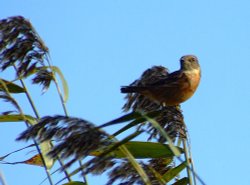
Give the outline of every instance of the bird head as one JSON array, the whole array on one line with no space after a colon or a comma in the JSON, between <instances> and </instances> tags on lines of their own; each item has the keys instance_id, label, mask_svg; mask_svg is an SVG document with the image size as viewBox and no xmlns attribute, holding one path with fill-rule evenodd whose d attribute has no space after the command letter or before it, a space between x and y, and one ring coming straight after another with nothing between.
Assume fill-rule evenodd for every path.
<instances>
[{"instance_id":1,"label":"bird head","mask_svg":"<svg viewBox=\"0 0 250 185\"><path fill-rule=\"evenodd\" d=\"M180 58L181 68L183 70L192 70L196 69L199 70L200 67L199 64L197 57L193 55L186 55Z\"/></svg>"}]
</instances>

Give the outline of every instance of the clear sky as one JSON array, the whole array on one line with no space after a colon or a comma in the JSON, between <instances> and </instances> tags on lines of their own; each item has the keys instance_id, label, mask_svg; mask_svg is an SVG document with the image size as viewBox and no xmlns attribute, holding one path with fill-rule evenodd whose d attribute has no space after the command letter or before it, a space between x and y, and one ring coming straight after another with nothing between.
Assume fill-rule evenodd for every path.
<instances>
[{"instance_id":1,"label":"clear sky","mask_svg":"<svg viewBox=\"0 0 250 185\"><path fill-rule=\"evenodd\" d=\"M246 0L212 0L208 1L190 0L183 1L161 0L78 0L71 1L47 0L10 0L6 1L1 0L0 17L2 19L10 16L21 15L30 20L49 48L53 64L61 68L68 82L70 90L69 100L67 105L70 115L84 118L98 124L102 123L122 115L121 108L124 102L120 89L120 85L127 85L140 76L144 70L154 65L164 65L172 71L179 69L179 58L186 54L195 54L199 59L202 70L202 81L194 97L182 105L183 111L191 139L192 150L197 172L208 185L236 184L249 185L250 149L249 145L250 137L250 115L249 111L250 93L249 71L250 65L250 2ZM45 175L44 170L38 167L23 165L11 166L7 165L0 165L0 169L9 185L30 185L39 184ZM26 127L21 123L1 123L0 156L26 145L22 142L18 143L14 141L16 137ZM36 90L32 91L41 115L63 113L53 88L40 98L41 93ZM24 160L27 156L19 155L8 159L15 161ZM100 182L101 176L91 180L92 184L97 184L96 179ZM2 108L7 105L3 103Z\"/></svg>"}]
</instances>

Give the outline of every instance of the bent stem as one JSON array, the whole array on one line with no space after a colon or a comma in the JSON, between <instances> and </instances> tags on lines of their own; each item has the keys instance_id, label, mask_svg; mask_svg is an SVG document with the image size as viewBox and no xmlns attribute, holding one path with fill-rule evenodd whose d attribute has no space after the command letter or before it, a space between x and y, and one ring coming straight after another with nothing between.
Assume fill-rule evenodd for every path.
<instances>
[{"instance_id":1,"label":"bent stem","mask_svg":"<svg viewBox=\"0 0 250 185\"><path fill-rule=\"evenodd\" d=\"M14 98L13 98L8 90L9 89L5 86L6 85L2 83L2 80L1 82L5 90L5 92L8 96L9 97L14 101L15 101L15 104L18 111L22 117L23 120L26 120L24 121L28 129L29 125L30 127L29 123L26 118L21 108ZM41 157L42 163L44 166L45 171L49 180L50 185L53 185L53 182L48 168L47 167L44 157L40 149L38 144L35 140L34 138L33 141L38 152ZM26 90L25 87L24 89Z\"/></svg>"},{"instance_id":2,"label":"bent stem","mask_svg":"<svg viewBox=\"0 0 250 185\"><path fill-rule=\"evenodd\" d=\"M29 102L36 117L36 118L40 119L40 116L36 108L33 100L25 84L23 79L21 78L19 78L19 80L25 92L25 94ZM50 174L49 169L48 169L44 159L44 157L41 151L37 142L33 139L33 141L39 154L41 157L42 162L44 166L45 170L51 185L53 185L52 179ZM70 176L69 176L67 171L65 169L63 170L69 182L70 180L71 182L71 180ZM59 164L62 166L64 165L62 160L58 157ZM13 66L17 73L17 69L15 65L13 65ZM26 122L27 127L29 127L29 124ZM21 115L24 115L22 111ZM53 146L52 142L51 145Z\"/></svg>"},{"instance_id":3,"label":"bent stem","mask_svg":"<svg viewBox=\"0 0 250 185\"><path fill-rule=\"evenodd\" d=\"M54 77L53 80L55 84L60 100L61 104L63 108L64 114L65 116L69 116L66 105L66 101L64 100L63 95L57 80L55 73L52 68L52 66L48 57L49 56L46 56L46 60L48 64L48 65L52 72ZM85 175L83 177L83 182L85 182L85 184L89 184L87 183L87 179ZM80 159L78 162L80 167L84 165L82 163ZM70 177L68 174L66 175Z\"/></svg>"},{"instance_id":4,"label":"bent stem","mask_svg":"<svg viewBox=\"0 0 250 185\"><path fill-rule=\"evenodd\" d=\"M0 170L0 183L3 185L7 185L7 184L4 177L1 172Z\"/></svg>"},{"instance_id":5,"label":"bent stem","mask_svg":"<svg viewBox=\"0 0 250 185\"><path fill-rule=\"evenodd\" d=\"M197 184L196 180L196 176L194 164L192 157L190 144L187 139L183 139L183 142L185 153L187 152L188 157L189 155L188 166L189 164L190 168L188 168L191 174L192 171L192 175L194 184L195 185Z\"/></svg>"},{"instance_id":6,"label":"bent stem","mask_svg":"<svg viewBox=\"0 0 250 185\"><path fill-rule=\"evenodd\" d=\"M205 184L201 178L195 173L194 169L194 165L192 161L191 155L191 151L188 149L187 144L187 140L185 139L180 140L178 141L178 145L181 144L181 140L184 148L185 161L187 161L187 173L189 181L189 185L193 185L193 181L194 181L194 185L196 185L196 178L204 185L206 185ZM179 161L183 162L183 161L180 156L180 154L176 147L174 145L171 139L168 135L162 128L159 124L158 122L151 118L144 115L141 116L143 116L164 136L167 140L169 144L170 148L176 157Z\"/></svg>"},{"instance_id":7,"label":"bent stem","mask_svg":"<svg viewBox=\"0 0 250 185\"><path fill-rule=\"evenodd\" d=\"M189 185L193 185L192 177L192 173L190 167L191 166L190 161L193 159L189 158L189 154L188 149L186 142L186 139L182 139L184 150L185 154L184 152L185 156L185 159L187 163L188 168L187 166L186 170L187 168L187 173L189 181Z\"/></svg>"}]
</instances>

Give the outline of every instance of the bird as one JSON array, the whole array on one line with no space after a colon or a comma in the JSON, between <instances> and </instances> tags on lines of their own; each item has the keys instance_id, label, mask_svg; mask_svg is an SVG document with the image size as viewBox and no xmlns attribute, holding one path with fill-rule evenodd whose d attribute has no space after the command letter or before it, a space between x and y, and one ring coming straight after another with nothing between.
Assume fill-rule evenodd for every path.
<instances>
[{"instance_id":1,"label":"bird","mask_svg":"<svg viewBox=\"0 0 250 185\"><path fill-rule=\"evenodd\" d=\"M196 90L199 85L201 77L201 71L198 59L195 55L185 55L180 58L180 69L174 72L170 73L163 78L148 84L144 85L137 85L121 86L121 93L136 93L140 94L161 105L166 106L176 106L184 102L193 96Z\"/></svg>"}]
</instances>

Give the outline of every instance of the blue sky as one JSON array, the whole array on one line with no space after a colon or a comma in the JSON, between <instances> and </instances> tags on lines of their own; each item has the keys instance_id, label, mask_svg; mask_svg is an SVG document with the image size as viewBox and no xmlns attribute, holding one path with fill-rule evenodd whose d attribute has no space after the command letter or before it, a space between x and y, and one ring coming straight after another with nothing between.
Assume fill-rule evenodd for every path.
<instances>
[{"instance_id":1,"label":"blue sky","mask_svg":"<svg viewBox=\"0 0 250 185\"><path fill-rule=\"evenodd\" d=\"M86 0L65 1L33 0L20 1L16 0L9 0L1 3L0 19L16 15L22 15L30 20L49 48L53 64L60 67L68 82L70 90L70 96L67 105L70 115L84 118L98 124L102 123L122 115L121 108L124 102L120 89L120 85L127 85L140 76L144 70L154 65L164 65L171 71L179 69L179 58L186 54L195 54L199 59L202 70L202 78L201 83L195 95L181 106L183 111L191 139L192 151L197 171L206 183L210 185L233 185L237 184L246 185L250 183L248 170L250 151L249 147L250 135L249 113L250 91L249 75L250 61L250 20L249 1L245 0L200 1L196 0L182 1L160 0L108 0L104 1ZM11 166L1 165L0 170L4 175L8 185L21 184L30 185L39 184L45 175L43 170L37 167L21 165ZM26 127L21 123L1 123L1 144L0 156L24 146L24 142L18 143L14 141L16 137ZM41 115L63 113L53 88L40 98L41 93L36 89L32 91ZM11 160L25 159L25 155L21 155ZM29 113L29 108L25 106L25 101L20 97L22 103ZM89 179L94 185L96 180L106 178Z\"/></svg>"}]
</instances>

